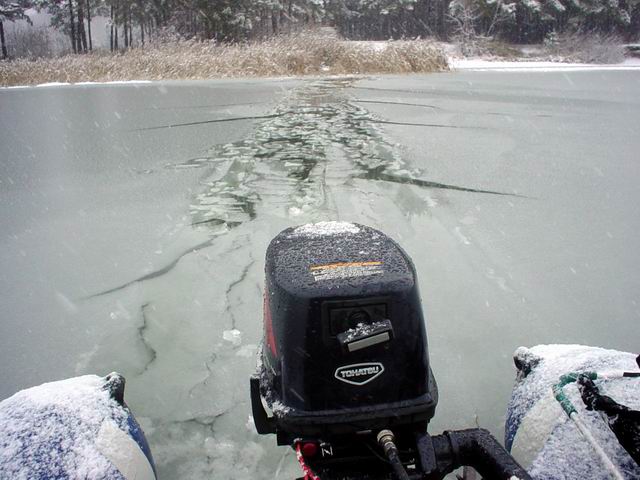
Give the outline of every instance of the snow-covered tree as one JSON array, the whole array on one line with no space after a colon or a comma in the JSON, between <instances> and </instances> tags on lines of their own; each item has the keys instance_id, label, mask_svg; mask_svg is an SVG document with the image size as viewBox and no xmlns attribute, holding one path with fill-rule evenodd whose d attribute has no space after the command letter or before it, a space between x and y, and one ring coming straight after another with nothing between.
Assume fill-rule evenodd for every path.
<instances>
[{"instance_id":1,"label":"snow-covered tree","mask_svg":"<svg viewBox=\"0 0 640 480\"><path fill-rule=\"evenodd\" d=\"M36 9L46 11L51 17L51 25L64 33L70 37L72 49L75 53L85 53L92 49L91 26L91 19L94 12L100 7L100 0L33 0L33 4Z\"/></svg>"},{"instance_id":2,"label":"snow-covered tree","mask_svg":"<svg viewBox=\"0 0 640 480\"><path fill-rule=\"evenodd\" d=\"M424 37L448 38L453 35L466 41L481 37L498 37L517 42L541 42L551 32L562 33L599 31L605 33L614 32L631 35L640 31L640 0L11 0L0 0L0 34L3 21L20 18L29 2L51 14L53 25L69 36L74 51L85 52L92 49L91 18L96 15L109 16L112 51L142 45L149 37L164 38L179 38L236 42L291 32L310 25L334 26L344 37L351 39L390 39Z\"/></svg>"},{"instance_id":3,"label":"snow-covered tree","mask_svg":"<svg viewBox=\"0 0 640 480\"><path fill-rule=\"evenodd\" d=\"M12 22L16 20L24 19L30 22L30 20L26 13L26 11L32 6L30 1L26 0L14 1L10 2L5 0L0 0L0 44L3 59L7 59L8 55L4 31L4 22L8 21Z\"/></svg>"},{"instance_id":4,"label":"snow-covered tree","mask_svg":"<svg viewBox=\"0 0 640 480\"><path fill-rule=\"evenodd\" d=\"M586 32L597 30L604 32L623 32L631 23L631 13L629 7L633 3L638 4L637 0L629 2L616 0L517 0L515 24L511 25L511 38L520 41L540 41L550 32L579 31Z\"/></svg>"}]
</instances>

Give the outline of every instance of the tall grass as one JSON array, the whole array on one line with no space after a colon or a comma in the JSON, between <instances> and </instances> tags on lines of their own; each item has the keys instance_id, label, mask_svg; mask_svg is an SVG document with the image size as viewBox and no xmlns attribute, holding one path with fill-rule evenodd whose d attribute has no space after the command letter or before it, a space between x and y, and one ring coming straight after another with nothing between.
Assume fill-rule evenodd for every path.
<instances>
[{"instance_id":1,"label":"tall grass","mask_svg":"<svg viewBox=\"0 0 640 480\"><path fill-rule=\"evenodd\" d=\"M344 41L338 38L310 33L301 33L296 35L277 37L261 42L228 45L188 41L161 44L133 49L120 54L96 53L85 55L69 55L57 58L30 60L17 59L12 61L0 62L0 85L10 86L51 82L111 81L124 80L201 79L232 77L259 77L305 75L390 73L418 73L448 70L446 54L431 42L419 40L390 42L374 47L365 43Z\"/></svg>"}]
</instances>

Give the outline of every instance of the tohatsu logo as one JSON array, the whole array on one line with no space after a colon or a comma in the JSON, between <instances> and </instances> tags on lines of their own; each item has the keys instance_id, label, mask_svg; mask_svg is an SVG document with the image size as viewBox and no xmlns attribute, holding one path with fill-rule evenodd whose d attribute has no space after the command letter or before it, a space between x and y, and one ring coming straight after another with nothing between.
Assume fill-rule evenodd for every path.
<instances>
[{"instance_id":1,"label":"tohatsu logo","mask_svg":"<svg viewBox=\"0 0 640 480\"><path fill-rule=\"evenodd\" d=\"M368 383L372 381L384 372L383 364L375 362L376 363L365 363L348 365L337 368L334 375L337 379L346 383L360 386Z\"/></svg>"}]
</instances>

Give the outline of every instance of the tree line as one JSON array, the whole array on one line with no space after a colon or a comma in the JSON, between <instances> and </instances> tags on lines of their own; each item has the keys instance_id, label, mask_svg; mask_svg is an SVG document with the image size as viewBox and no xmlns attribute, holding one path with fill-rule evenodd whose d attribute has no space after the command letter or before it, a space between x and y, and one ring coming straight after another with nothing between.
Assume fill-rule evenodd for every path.
<instances>
[{"instance_id":1,"label":"tree line","mask_svg":"<svg viewBox=\"0 0 640 480\"><path fill-rule=\"evenodd\" d=\"M233 42L262 38L314 25L333 26L347 39L372 40L426 37L434 37L447 40L465 30L474 34L497 37L515 43L539 42L551 33L583 31L619 34L631 40L640 33L640 0L18 0L12 1L0 0L0 32L4 58L7 54L4 39L3 22L25 19L28 8L50 13L52 26L68 35L73 52L82 53L93 50L92 19L99 15L109 19L110 49L114 51L144 44L148 39L163 35L173 35L181 38Z\"/></svg>"}]
</instances>

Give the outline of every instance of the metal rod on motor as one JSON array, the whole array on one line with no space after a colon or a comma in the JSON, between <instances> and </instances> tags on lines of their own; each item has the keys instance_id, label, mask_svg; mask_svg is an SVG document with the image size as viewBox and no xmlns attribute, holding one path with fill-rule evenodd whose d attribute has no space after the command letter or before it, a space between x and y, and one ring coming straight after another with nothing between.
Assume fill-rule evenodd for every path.
<instances>
[{"instance_id":1,"label":"metal rod on motor","mask_svg":"<svg viewBox=\"0 0 640 480\"><path fill-rule=\"evenodd\" d=\"M384 452L392 467L396 480L411 480L403 465L400 459L398 450L394 442L395 438L393 432L390 430L385 429L380 431L377 436L377 440L379 444L383 449Z\"/></svg>"}]
</instances>

